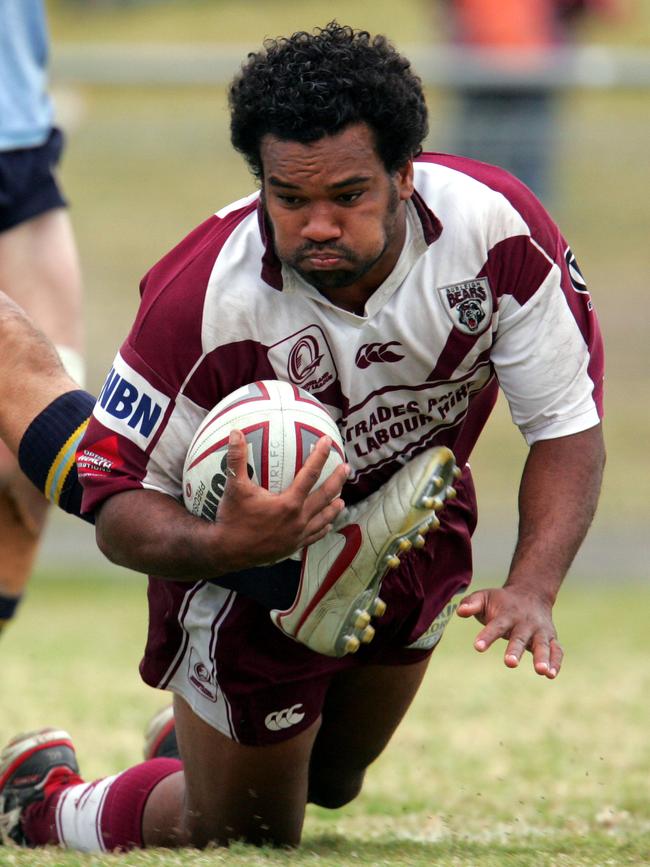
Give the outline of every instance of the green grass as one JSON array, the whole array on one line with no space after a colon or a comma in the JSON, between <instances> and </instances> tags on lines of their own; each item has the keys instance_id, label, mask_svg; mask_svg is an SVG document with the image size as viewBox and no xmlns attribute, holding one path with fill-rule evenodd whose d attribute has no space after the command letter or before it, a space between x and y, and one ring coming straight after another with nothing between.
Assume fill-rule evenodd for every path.
<instances>
[{"instance_id":1,"label":"green grass","mask_svg":"<svg viewBox=\"0 0 650 867\"><path fill-rule=\"evenodd\" d=\"M470 646L478 625L459 620L453 622L433 661L421 691L392 744L369 771L363 794L345 809L331 812L309 807L303 846L297 853L259 851L241 846L228 853L148 852L125 856L84 856L57 850L22 852L13 848L0 849L0 865L39 867L78 865L292 864L297 866L346 864L534 865L641 864L650 861L650 741L646 735L650 671L647 665L647 616L650 588L622 584L617 588L567 586L557 606L557 623L566 652L565 667L555 683L535 677L528 662L519 671L507 671L501 661L503 646L481 656ZM19 730L49 724L65 726L73 735L86 778L113 773L140 760L143 727L151 713L166 702L166 697L140 683L136 669L145 633L144 580L126 573L115 578L37 574L21 616L2 640L0 735L5 740Z\"/></svg>"},{"instance_id":2,"label":"green grass","mask_svg":"<svg viewBox=\"0 0 650 867\"><path fill-rule=\"evenodd\" d=\"M295 854L250 850L94 856L0 848L0 867L70 867L74 865L352 865L593 865L650 863L650 743L647 736L650 671L647 662L648 585L623 572L609 587L569 583L558 602L557 621L568 657L557 682L541 681L527 667L515 672L504 669L497 649L482 657L471 649L475 625L457 620L450 628L415 704L391 746L370 771L363 794L351 806L333 813L309 808L303 847ZM70 139L62 173L84 265L91 388L96 391L136 311L138 279L153 262L210 212L251 190L252 181L228 141L228 121L222 88L78 88L58 93ZM563 104L556 169L558 192L553 209L589 280L607 340L609 373L606 429L610 454L600 517L595 529L617 544L616 527L638 527L639 539L647 535L650 433L647 322L649 135L646 94L584 92L570 95ZM72 731L86 777L109 774L140 760L142 727L166 698L141 684L136 668L145 637L145 589L141 577L111 572L112 578L37 574L20 617L0 642L1 672L0 740L26 728L56 723ZM264 36L322 23L329 17L389 33L401 45L425 41L430 33L429 0L406 0L398 9L388 0L290 4L283 0L195 0L109 8L50 1L54 40L224 41L254 48ZM525 447L500 405L473 458L483 514L490 521L511 513ZM594 39L648 45L650 3L636 3L618 28L589 28ZM451 105L448 95L431 92L431 148L443 143Z\"/></svg>"}]
</instances>

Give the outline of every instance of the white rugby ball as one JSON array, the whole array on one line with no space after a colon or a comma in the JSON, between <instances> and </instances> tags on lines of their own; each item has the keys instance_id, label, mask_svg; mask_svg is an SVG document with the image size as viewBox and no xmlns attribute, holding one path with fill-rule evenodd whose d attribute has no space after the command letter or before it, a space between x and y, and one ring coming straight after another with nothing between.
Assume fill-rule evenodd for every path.
<instances>
[{"instance_id":1,"label":"white rugby ball","mask_svg":"<svg viewBox=\"0 0 650 867\"><path fill-rule=\"evenodd\" d=\"M242 430L248 445L248 474L253 481L276 494L287 488L309 455L314 444L325 434L333 440L330 454L315 488L345 459L343 442L335 422L323 404L307 391L289 383L275 380L262 380L241 387L219 402L202 421L188 449L183 471L183 497L186 508L194 515L213 521L226 483L227 454L229 435L232 429Z\"/></svg>"}]
</instances>

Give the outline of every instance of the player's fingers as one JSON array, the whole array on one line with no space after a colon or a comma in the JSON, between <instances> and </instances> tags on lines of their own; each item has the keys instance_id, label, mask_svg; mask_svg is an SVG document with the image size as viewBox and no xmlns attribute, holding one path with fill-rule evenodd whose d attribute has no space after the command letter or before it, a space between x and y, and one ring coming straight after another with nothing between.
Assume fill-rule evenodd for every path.
<instances>
[{"instance_id":1,"label":"player's fingers","mask_svg":"<svg viewBox=\"0 0 650 867\"><path fill-rule=\"evenodd\" d=\"M248 451L246 440L242 432L238 430L234 429L230 432L227 454L226 483L226 487L234 481L241 482L248 481L247 461Z\"/></svg>"},{"instance_id":2,"label":"player's fingers","mask_svg":"<svg viewBox=\"0 0 650 867\"><path fill-rule=\"evenodd\" d=\"M554 638L546 633L538 632L533 636L530 644L530 648L533 656L533 666L536 673L542 676L553 677L556 675L551 675L551 643Z\"/></svg>"},{"instance_id":3,"label":"player's fingers","mask_svg":"<svg viewBox=\"0 0 650 867\"><path fill-rule=\"evenodd\" d=\"M301 468L297 473L289 489L303 499L305 499L318 480L328 458L332 444L331 437L325 436L319 439Z\"/></svg>"},{"instance_id":4,"label":"player's fingers","mask_svg":"<svg viewBox=\"0 0 650 867\"><path fill-rule=\"evenodd\" d=\"M519 664L523 655L530 643L530 636L528 633L516 632L513 631L510 635L504 656L504 662L507 667L512 668L516 668ZM542 651L540 647L540 659Z\"/></svg>"},{"instance_id":5,"label":"player's fingers","mask_svg":"<svg viewBox=\"0 0 650 867\"><path fill-rule=\"evenodd\" d=\"M305 538L315 533L320 533L323 528L327 526L331 530L331 525L339 514L345 507L344 501L337 497L334 501L328 503L308 520L303 531ZM304 540L302 544L311 544Z\"/></svg>"},{"instance_id":6,"label":"player's fingers","mask_svg":"<svg viewBox=\"0 0 650 867\"><path fill-rule=\"evenodd\" d=\"M475 591L463 599L459 604L457 611L458 616L467 618L473 616L478 616L485 613L487 602L487 594L483 591Z\"/></svg>"},{"instance_id":7,"label":"player's fingers","mask_svg":"<svg viewBox=\"0 0 650 867\"><path fill-rule=\"evenodd\" d=\"M346 506L339 498L343 485L349 476L350 470L349 465L343 464L336 467L335 469L326 480L310 493L305 501L305 515L310 519L335 502L339 503L336 509L336 515Z\"/></svg>"},{"instance_id":8,"label":"player's fingers","mask_svg":"<svg viewBox=\"0 0 650 867\"><path fill-rule=\"evenodd\" d=\"M563 648L556 638L550 640L550 647L549 670L547 676L552 679L556 677L559 673L561 668L564 655Z\"/></svg>"},{"instance_id":9,"label":"player's fingers","mask_svg":"<svg viewBox=\"0 0 650 867\"><path fill-rule=\"evenodd\" d=\"M304 537L300 546L302 548L307 547L321 539L330 532L332 528L332 524L327 524L319 530L311 532Z\"/></svg>"},{"instance_id":10,"label":"player's fingers","mask_svg":"<svg viewBox=\"0 0 650 867\"><path fill-rule=\"evenodd\" d=\"M478 634L474 642L474 646L477 651L482 652L486 650L497 640L501 638L508 638L513 625L509 619L495 617L487 623L487 624Z\"/></svg>"}]
</instances>

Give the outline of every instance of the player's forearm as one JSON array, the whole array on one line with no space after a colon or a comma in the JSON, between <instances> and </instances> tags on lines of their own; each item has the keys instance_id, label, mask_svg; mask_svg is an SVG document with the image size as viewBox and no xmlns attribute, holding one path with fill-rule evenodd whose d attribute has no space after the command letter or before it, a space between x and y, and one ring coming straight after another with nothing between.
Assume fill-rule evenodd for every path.
<instances>
[{"instance_id":1,"label":"player's forearm","mask_svg":"<svg viewBox=\"0 0 650 867\"><path fill-rule=\"evenodd\" d=\"M574 435L536 443L531 448L523 474L519 495L520 524L517 544L506 584L524 589L543 597L553 603L563 580L584 538L594 516L599 495L605 458L602 428L598 426Z\"/></svg>"},{"instance_id":2,"label":"player's forearm","mask_svg":"<svg viewBox=\"0 0 650 867\"><path fill-rule=\"evenodd\" d=\"M136 571L173 579L191 581L218 577L247 565L235 561L219 544L219 527L192 515L179 503L169 496L150 490L131 490L113 496L102 505L96 517L96 535L98 547L110 561Z\"/></svg>"},{"instance_id":3,"label":"player's forearm","mask_svg":"<svg viewBox=\"0 0 650 867\"><path fill-rule=\"evenodd\" d=\"M13 453L17 453L21 437L32 420L53 400L64 393L78 388L77 384L67 375L53 346L43 333L34 326L18 305L0 291L0 342L3 358L0 374L0 436Z\"/></svg>"}]
</instances>

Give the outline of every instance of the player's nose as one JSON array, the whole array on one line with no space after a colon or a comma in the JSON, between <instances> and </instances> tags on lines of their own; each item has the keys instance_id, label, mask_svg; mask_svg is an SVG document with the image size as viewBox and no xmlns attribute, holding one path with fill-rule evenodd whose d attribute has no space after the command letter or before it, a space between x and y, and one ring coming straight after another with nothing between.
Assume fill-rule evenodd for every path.
<instances>
[{"instance_id":1,"label":"player's nose","mask_svg":"<svg viewBox=\"0 0 650 867\"><path fill-rule=\"evenodd\" d=\"M322 243L331 240L339 239L343 233L334 208L330 206L321 204L314 204L306 210L306 217L301 234L304 239L313 241L317 243Z\"/></svg>"}]
</instances>

